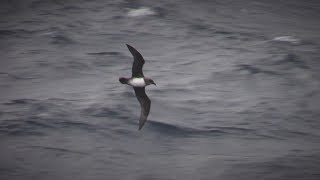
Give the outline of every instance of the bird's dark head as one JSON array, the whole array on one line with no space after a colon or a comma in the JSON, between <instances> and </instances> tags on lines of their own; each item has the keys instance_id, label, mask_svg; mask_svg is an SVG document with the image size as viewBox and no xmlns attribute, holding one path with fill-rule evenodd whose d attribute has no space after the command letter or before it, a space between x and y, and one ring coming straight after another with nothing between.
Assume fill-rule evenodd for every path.
<instances>
[{"instance_id":1,"label":"bird's dark head","mask_svg":"<svg viewBox=\"0 0 320 180\"><path fill-rule=\"evenodd\" d=\"M149 78L145 78L145 81L147 85L152 85L150 84L156 85L156 84L153 80Z\"/></svg>"},{"instance_id":2,"label":"bird's dark head","mask_svg":"<svg viewBox=\"0 0 320 180\"><path fill-rule=\"evenodd\" d=\"M122 84L127 84L128 82L128 78L120 77L119 80Z\"/></svg>"}]
</instances>

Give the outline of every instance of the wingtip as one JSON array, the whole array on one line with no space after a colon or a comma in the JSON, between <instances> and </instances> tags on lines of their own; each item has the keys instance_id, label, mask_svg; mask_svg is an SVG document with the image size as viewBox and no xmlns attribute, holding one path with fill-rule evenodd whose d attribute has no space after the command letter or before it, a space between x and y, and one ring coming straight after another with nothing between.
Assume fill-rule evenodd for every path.
<instances>
[{"instance_id":1,"label":"wingtip","mask_svg":"<svg viewBox=\"0 0 320 180\"><path fill-rule=\"evenodd\" d=\"M133 53L136 51L131 45L127 44L126 45L127 47L130 52Z\"/></svg>"},{"instance_id":2,"label":"wingtip","mask_svg":"<svg viewBox=\"0 0 320 180\"><path fill-rule=\"evenodd\" d=\"M129 48L132 48L132 46L128 44L125 45Z\"/></svg>"},{"instance_id":3,"label":"wingtip","mask_svg":"<svg viewBox=\"0 0 320 180\"><path fill-rule=\"evenodd\" d=\"M139 130L140 131L142 129L143 125L139 125L138 131Z\"/></svg>"}]
</instances>

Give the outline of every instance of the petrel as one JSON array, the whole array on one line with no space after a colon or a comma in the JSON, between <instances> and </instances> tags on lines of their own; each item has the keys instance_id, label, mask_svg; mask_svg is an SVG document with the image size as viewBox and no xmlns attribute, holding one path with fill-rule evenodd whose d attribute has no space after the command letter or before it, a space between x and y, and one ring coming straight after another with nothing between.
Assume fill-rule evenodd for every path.
<instances>
[{"instance_id":1,"label":"petrel","mask_svg":"<svg viewBox=\"0 0 320 180\"><path fill-rule=\"evenodd\" d=\"M147 117L150 111L151 102L145 92L145 87L152 84L156 85L156 84L152 79L145 77L144 77L142 69L145 62L144 58L142 56L136 49L131 46L127 44L126 45L134 58L132 69L132 77L130 78L120 77L119 80L122 84L126 84L132 86L134 90L141 107L141 110L139 122L139 130L141 130L147 119Z\"/></svg>"}]
</instances>

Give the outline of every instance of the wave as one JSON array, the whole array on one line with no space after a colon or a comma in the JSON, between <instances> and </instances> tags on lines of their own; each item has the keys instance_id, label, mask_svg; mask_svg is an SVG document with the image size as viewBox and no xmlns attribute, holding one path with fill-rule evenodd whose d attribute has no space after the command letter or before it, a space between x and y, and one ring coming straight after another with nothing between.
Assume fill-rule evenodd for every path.
<instances>
[{"instance_id":1,"label":"wave","mask_svg":"<svg viewBox=\"0 0 320 180\"><path fill-rule=\"evenodd\" d=\"M24 77L10 73L2 72L0 72L0 76L3 75L4 75L8 78L12 79L13 80L26 80L35 79L35 77L25 77L24 75Z\"/></svg>"},{"instance_id":2,"label":"wave","mask_svg":"<svg viewBox=\"0 0 320 180\"><path fill-rule=\"evenodd\" d=\"M295 37L291 36L279 36L272 39L274 41L281 42L285 42L297 45L300 44L301 40Z\"/></svg>"},{"instance_id":3,"label":"wave","mask_svg":"<svg viewBox=\"0 0 320 180\"><path fill-rule=\"evenodd\" d=\"M150 8L146 7L141 7L137 9L130 9L127 14L127 16L132 17L136 17L147 16L154 15L157 13Z\"/></svg>"},{"instance_id":4,"label":"wave","mask_svg":"<svg viewBox=\"0 0 320 180\"><path fill-rule=\"evenodd\" d=\"M167 124L167 123L149 120L148 123L149 125L148 129L155 132L163 133L167 135L179 136L198 135L219 135L224 133L224 132L218 129L199 129L187 127L171 124Z\"/></svg>"},{"instance_id":5,"label":"wave","mask_svg":"<svg viewBox=\"0 0 320 180\"><path fill-rule=\"evenodd\" d=\"M3 111L0 122L0 131L5 134L12 135L42 135L47 133L46 130L51 129L59 128L59 123L61 122L68 121L75 114L72 108L67 108L69 101L64 99L47 99L43 100L31 99L16 99L9 102L3 103L1 104L7 106L6 111Z\"/></svg>"},{"instance_id":6,"label":"wave","mask_svg":"<svg viewBox=\"0 0 320 180\"><path fill-rule=\"evenodd\" d=\"M57 117L52 115L48 116L39 116L34 115L23 118L18 117L15 119L4 120L0 121L0 134L11 136L23 136L27 135L42 136L46 135L52 131L60 130L65 128L70 129L78 129L86 131L94 132L106 128L100 125L90 124L85 122L70 120L71 116Z\"/></svg>"},{"instance_id":7,"label":"wave","mask_svg":"<svg viewBox=\"0 0 320 180\"><path fill-rule=\"evenodd\" d=\"M0 29L0 38L9 38L13 37L20 38L26 38L31 36L32 34L37 32L38 31L34 31L23 29Z\"/></svg>"},{"instance_id":8,"label":"wave","mask_svg":"<svg viewBox=\"0 0 320 180\"><path fill-rule=\"evenodd\" d=\"M244 71L249 73L250 74L256 74L261 73L271 75L278 75L278 73L273 71L265 70L262 69L251 65L245 64L241 64L237 66L239 71Z\"/></svg>"},{"instance_id":9,"label":"wave","mask_svg":"<svg viewBox=\"0 0 320 180\"><path fill-rule=\"evenodd\" d=\"M0 133L3 134L17 136L21 136L30 135L41 136L46 134L42 131L40 130L44 129L51 128L51 126L41 122L42 121L36 121L34 117L33 120L32 120L28 118L29 120L22 119L18 119L2 120L0 124Z\"/></svg>"},{"instance_id":10,"label":"wave","mask_svg":"<svg viewBox=\"0 0 320 180\"><path fill-rule=\"evenodd\" d=\"M309 68L305 62L301 60L299 56L297 55L292 53L288 53L288 54L283 55L280 59L275 61L274 64L275 65L290 65L290 64L303 69L309 69Z\"/></svg>"},{"instance_id":11,"label":"wave","mask_svg":"<svg viewBox=\"0 0 320 180\"><path fill-rule=\"evenodd\" d=\"M27 146L24 148L30 148L34 149L35 148L39 149L46 150L54 151L64 153L69 153L83 155L88 155L88 153L86 153L78 151L68 149L64 148L53 147L45 146Z\"/></svg>"},{"instance_id":12,"label":"wave","mask_svg":"<svg viewBox=\"0 0 320 180\"><path fill-rule=\"evenodd\" d=\"M121 113L115 110L105 107L101 107L98 105L94 106L92 106L83 110L82 109L82 113L84 113L84 114L96 117L101 117L116 116L120 116L121 114Z\"/></svg>"},{"instance_id":13,"label":"wave","mask_svg":"<svg viewBox=\"0 0 320 180\"><path fill-rule=\"evenodd\" d=\"M281 138L273 135L269 135L261 132L257 129L244 128L235 126L216 126L192 127L188 127L174 124L170 124L162 122L155 121L149 120L148 123L147 127L150 131L159 133L167 135L171 135L177 137L184 136L182 137L197 136L232 136L244 138L255 139L281 139Z\"/></svg>"},{"instance_id":14,"label":"wave","mask_svg":"<svg viewBox=\"0 0 320 180\"><path fill-rule=\"evenodd\" d=\"M5 105L9 105L22 104L28 104L32 103L36 101L35 99L14 99L16 100L12 100L9 102L2 103Z\"/></svg>"},{"instance_id":15,"label":"wave","mask_svg":"<svg viewBox=\"0 0 320 180\"><path fill-rule=\"evenodd\" d=\"M50 43L55 44L70 44L74 43L74 40L73 40L69 37L63 34L56 34L51 36L52 40L52 42Z\"/></svg>"},{"instance_id":16,"label":"wave","mask_svg":"<svg viewBox=\"0 0 320 180\"><path fill-rule=\"evenodd\" d=\"M106 55L113 56L117 56L124 55L122 53L113 51L109 51L111 52L98 52L86 53L89 55L93 55L102 56Z\"/></svg>"}]
</instances>

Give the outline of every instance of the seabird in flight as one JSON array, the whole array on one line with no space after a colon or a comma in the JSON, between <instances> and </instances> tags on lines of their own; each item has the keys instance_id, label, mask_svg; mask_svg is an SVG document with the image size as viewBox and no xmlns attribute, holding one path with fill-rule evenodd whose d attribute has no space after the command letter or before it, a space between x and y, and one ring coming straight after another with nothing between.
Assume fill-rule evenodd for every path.
<instances>
[{"instance_id":1,"label":"seabird in flight","mask_svg":"<svg viewBox=\"0 0 320 180\"><path fill-rule=\"evenodd\" d=\"M141 108L141 110L139 122L139 130L141 130L147 119L147 117L150 111L151 102L145 92L145 87L152 84L156 85L156 84L152 79L145 77L144 77L142 69L145 62L144 58L142 56L136 49L131 46L127 44L126 44L129 50L133 56L134 60L132 68L132 77L130 78L120 77L119 80L122 84L126 84L132 86L134 89L137 98L140 104Z\"/></svg>"}]
</instances>

